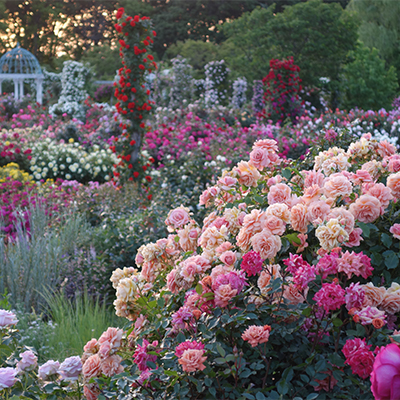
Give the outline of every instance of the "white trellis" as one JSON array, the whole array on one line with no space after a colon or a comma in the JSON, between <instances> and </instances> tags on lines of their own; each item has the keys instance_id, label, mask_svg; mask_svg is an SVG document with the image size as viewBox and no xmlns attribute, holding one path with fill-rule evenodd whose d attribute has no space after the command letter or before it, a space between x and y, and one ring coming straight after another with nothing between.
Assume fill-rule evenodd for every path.
<instances>
[{"instance_id":1,"label":"white trellis","mask_svg":"<svg viewBox=\"0 0 400 400\"><path fill-rule=\"evenodd\" d=\"M43 100L43 82L44 76L38 61L34 55L28 51L20 47L19 42L15 48L5 53L0 59L0 93L2 93L2 82L6 80L13 80L14 84L14 96L17 101L24 96L24 81L27 79L34 79L36 84L36 101L41 104Z\"/></svg>"}]
</instances>

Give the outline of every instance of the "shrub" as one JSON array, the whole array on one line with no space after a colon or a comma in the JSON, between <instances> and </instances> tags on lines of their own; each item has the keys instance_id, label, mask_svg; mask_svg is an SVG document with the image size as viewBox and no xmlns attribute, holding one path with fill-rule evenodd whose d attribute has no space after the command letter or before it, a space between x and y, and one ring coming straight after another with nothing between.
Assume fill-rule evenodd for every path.
<instances>
[{"instance_id":1,"label":"shrub","mask_svg":"<svg viewBox=\"0 0 400 400\"><path fill-rule=\"evenodd\" d=\"M349 109L357 107L366 110L378 110L384 108L389 109L398 88L397 76L395 67L391 66L387 69L385 65L385 61L379 57L378 49L369 49L359 42L358 48L349 54L350 63L345 64L341 90L343 94L342 108Z\"/></svg>"}]
</instances>

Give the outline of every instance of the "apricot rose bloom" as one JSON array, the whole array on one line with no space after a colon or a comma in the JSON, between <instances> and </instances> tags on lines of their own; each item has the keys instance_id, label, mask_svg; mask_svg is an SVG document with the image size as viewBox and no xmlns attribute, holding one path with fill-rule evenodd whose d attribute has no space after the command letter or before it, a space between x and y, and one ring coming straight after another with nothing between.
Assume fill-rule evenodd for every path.
<instances>
[{"instance_id":1,"label":"apricot rose bloom","mask_svg":"<svg viewBox=\"0 0 400 400\"><path fill-rule=\"evenodd\" d=\"M349 210L353 214L355 219L361 222L368 223L374 222L381 214L381 204L379 200L375 197L370 195L363 195L357 199L355 203L351 204Z\"/></svg>"},{"instance_id":2,"label":"apricot rose bloom","mask_svg":"<svg viewBox=\"0 0 400 400\"><path fill-rule=\"evenodd\" d=\"M398 172L398 173L390 175L387 180L387 188L388 186L391 190L393 196L397 198L400 198L400 172Z\"/></svg>"},{"instance_id":3,"label":"apricot rose bloom","mask_svg":"<svg viewBox=\"0 0 400 400\"><path fill-rule=\"evenodd\" d=\"M394 224L390 229L390 233L392 233L394 238L399 239L400 239L400 224Z\"/></svg>"},{"instance_id":4,"label":"apricot rose bloom","mask_svg":"<svg viewBox=\"0 0 400 400\"><path fill-rule=\"evenodd\" d=\"M204 350L194 349L188 349L183 352L182 356L178 360L179 364L181 364L183 371L188 372L195 372L199 370L202 371L206 368L203 363L208 359L204 354Z\"/></svg>"},{"instance_id":5,"label":"apricot rose bloom","mask_svg":"<svg viewBox=\"0 0 400 400\"><path fill-rule=\"evenodd\" d=\"M268 342L271 329L270 325L260 326L252 325L246 329L242 335L242 339L249 342L249 343L252 347L256 347L259 343L260 344Z\"/></svg>"},{"instance_id":6,"label":"apricot rose bloom","mask_svg":"<svg viewBox=\"0 0 400 400\"><path fill-rule=\"evenodd\" d=\"M254 250L260 254L261 258L266 259L273 259L281 248L282 243L280 237L271 233L268 229L265 229L260 232L251 238L251 242Z\"/></svg>"}]
</instances>

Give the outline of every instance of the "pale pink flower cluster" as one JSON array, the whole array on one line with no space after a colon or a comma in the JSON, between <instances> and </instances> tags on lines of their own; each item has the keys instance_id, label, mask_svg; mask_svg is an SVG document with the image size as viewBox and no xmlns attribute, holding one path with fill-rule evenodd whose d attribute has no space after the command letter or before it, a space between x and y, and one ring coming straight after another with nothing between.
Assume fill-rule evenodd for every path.
<instances>
[{"instance_id":1,"label":"pale pink flower cluster","mask_svg":"<svg viewBox=\"0 0 400 400\"><path fill-rule=\"evenodd\" d=\"M38 370L38 377L44 381L47 381L54 377L58 376L58 372L60 365L59 361L49 360L44 364L40 366Z\"/></svg>"},{"instance_id":2,"label":"pale pink flower cluster","mask_svg":"<svg viewBox=\"0 0 400 400\"><path fill-rule=\"evenodd\" d=\"M7 327L11 325L16 325L18 322L18 320L13 312L6 310L0 309L0 329L3 328Z\"/></svg>"},{"instance_id":3,"label":"pale pink flower cluster","mask_svg":"<svg viewBox=\"0 0 400 400\"><path fill-rule=\"evenodd\" d=\"M22 358L18 361L17 366L18 373L30 371L36 368L37 366L37 362L38 358L37 357L32 351L28 350L18 355Z\"/></svg>"},{"instance_id":4,"label":"pale pink flower cluster","mask_svg":"<svg viewBox=\"0 0 400 400\"><path fill-rule=\"evenodd\" d=\"M268 342L271 329L272 328L268 325L260 326L252 325L247 328L242 335L242 339L249 342L249 344L253 347L255 347L260 344Z\"/></svg>"},{"instance_id":5,"label":"pale pink flower cluster","mask_svg":"<svg viewBox=\"0 0 400 400\"><path fill-rule=\"evenodd\" d=\"M86 398L96 400L100 392L98 385L95 383L89 383L90 379L102 376L111 377L124 371L124 369L121 364L122 359L119 355L115 354L121 347L123 331L121 329L109 327L101 336L98 341L93 338L84 346L84 352L81 359L82 363L82 373L84 377L84 391Z\"/></svg>"},{"instance_id":6,"label":"pale pink flower cluster","mask_svg":"<svg viewBox=\"0 0 400 400\"><path fill-rule=\"evenodd\" d=\"M263 139L255 142L252 150L250 154L250 163L254 166L261 171L265 168L269 168L272 169L276 165L280 164L281 161L277 153L278 149L277 143L275 140L267 139Z\"/></svg>"}]
</instances>

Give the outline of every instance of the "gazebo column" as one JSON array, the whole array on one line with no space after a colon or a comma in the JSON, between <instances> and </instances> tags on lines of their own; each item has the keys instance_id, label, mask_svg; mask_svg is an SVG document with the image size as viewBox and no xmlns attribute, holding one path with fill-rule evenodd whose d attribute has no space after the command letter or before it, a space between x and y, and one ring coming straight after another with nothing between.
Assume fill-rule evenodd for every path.
<instances>
[{"instance_id":1,"label":"gazebo column","mask_svg":"<svg viewBox=\"0 0 400 400\"><path fill-rule=\"evenodd\" d=\"M19 82L20 89L19 93L21 100L24 96L24 81L22 78Z\"/></svg>"},{"instance_id":2,"label":"gazebo column","mask_svg":"<svg viewBox=\"0 0 400 400\"><path fill-rule=\"evenodd\" d=\"M12 80L14 81L14 96L15 100L19 100L19 80L17 79Z\"/></svg>"},{"instance_id":3,"label":"gazebo column","mask_svg":"<svg viewBox=\"0 0 400 400\"><path fill-rule=\"evenodd\" d=\"M43 79L41 78L36 78L36 99L37 103L42 104L43 102Z\"/></svg>"},{"instance_id":4,"label":"gazebo column","mask_svg":"<svg viewBox=\"0 0 400 400\"><path fill-rule=\"evenodd\" d=\"M0 79L0 96L2 96L2 79Z\"/></svg>"}]
</instances>

